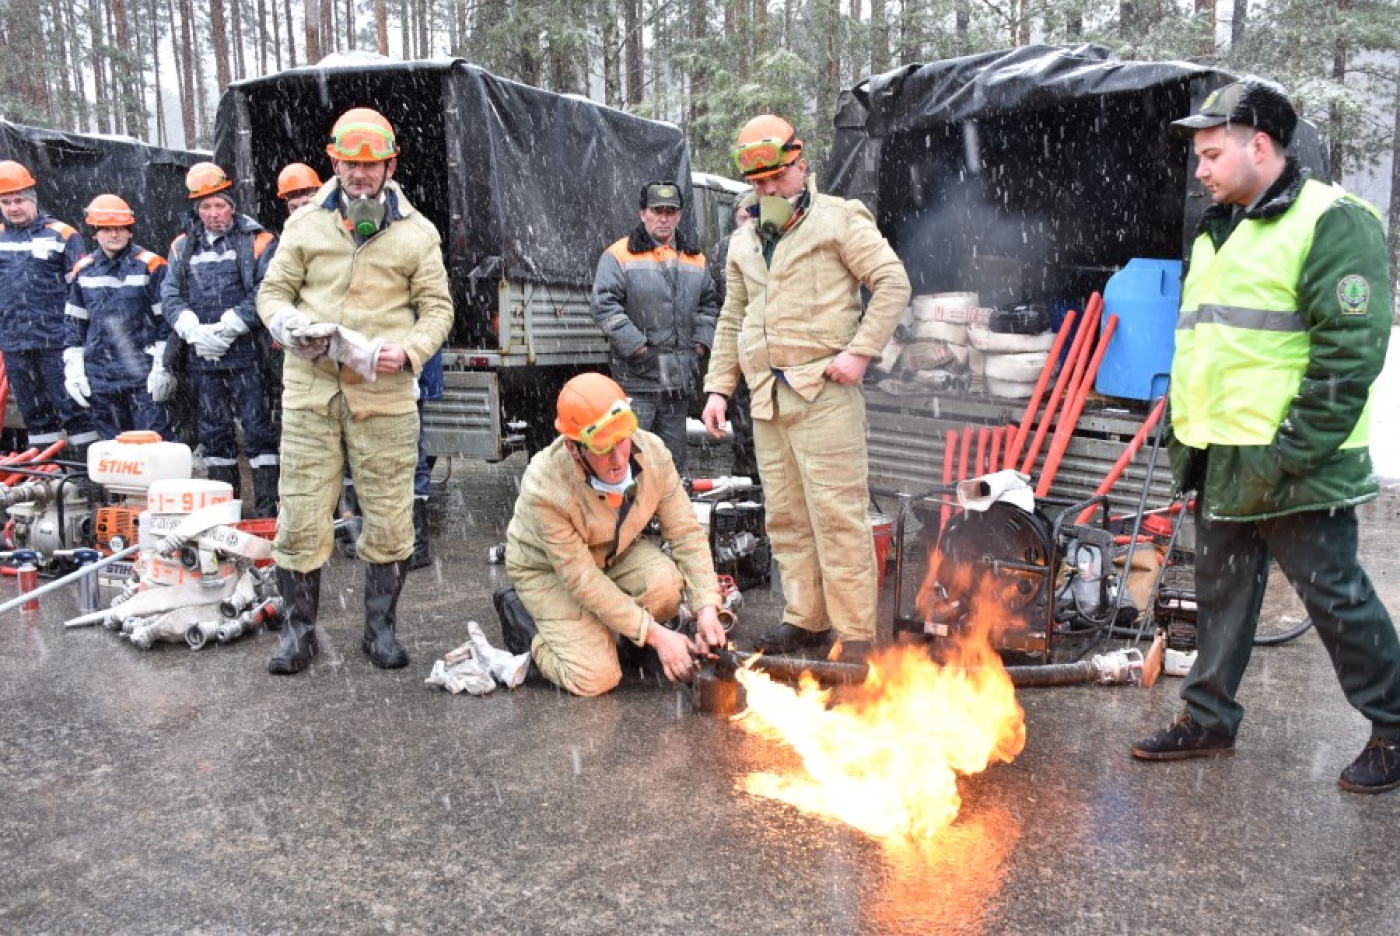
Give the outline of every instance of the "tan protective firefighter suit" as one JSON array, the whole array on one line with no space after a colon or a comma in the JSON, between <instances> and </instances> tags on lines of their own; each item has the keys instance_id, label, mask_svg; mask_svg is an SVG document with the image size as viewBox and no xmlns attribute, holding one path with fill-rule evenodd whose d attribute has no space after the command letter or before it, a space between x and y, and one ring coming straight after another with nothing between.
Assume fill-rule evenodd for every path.
<instances>
[{"instance_id":1,"label":"tan protective firefighter suit","mask_svg":"<svg viewBox=\"0 0 1400 936\"><path fill-rule=\"evenodd\" d=\"M661 439L643 430L632 435L635 493L621 508L611 505L607 496L590 486L582 466L573 458L562 437L534 456L522 478L521 489L507 532L506 568L520 598L539 628L531 654L545 678L573 693L589 697L609 691L621 680L616 634L644 646L649 628L674 616L683 598L693 609L720 605L717 581L705 533ZM653 516L659 519L662 536L672 549L670 558L641 534Z\"/></svg>"},{"instance_id":2,"label":"tan protective firefighter suit","mask_svg":"<svg viewBox=\"0 0 1400 936\"><path fill-rule=\"evenodd\" d=\"M257 297L258 315L268 324L283 309L295 308L318 322L332 322L404 348L408 367L370 382L348 367L325 358L312 362L286 353L284 367L281 508L273 556L278 567L308 574L324 566L334 546L330 519L342 488L341 450L344 445L364 522L357 553L369 564L385 564L408 558L413 548L413 475L417 460L416 376L446 337L453 320L453 309L437 229L410 205L395 182L386 182L391 219L384 228L359 245L338 211L326 204L340 195L336 183L327 183L307 208L291 217Z\"/></svg>"},{"instance_id":3,"label":"tan protective firefighter suit","mask_svg":"<svg viewBox=\"0 0 1400 936\"><path fill-rule=\"evenodd\" d=\"M726 275L727 291L706 380L706 392L731 396L741 375L751 389L755 447L765 497L767 530L782 579L785 602L783 621L810 631L833 629L845 640L872 640L876 631L877 575L867 510L869 501L864 398L861 388L830 382L823 372L842 350L868 357L878 357L908 303L911 289L903 266L863 204L817 193L809 178L810 206L774 245L765 245L757 224L746 225L731 236ZM858 289L868 287L872 297L862 314Z\"/></svg>"}]
</instances>

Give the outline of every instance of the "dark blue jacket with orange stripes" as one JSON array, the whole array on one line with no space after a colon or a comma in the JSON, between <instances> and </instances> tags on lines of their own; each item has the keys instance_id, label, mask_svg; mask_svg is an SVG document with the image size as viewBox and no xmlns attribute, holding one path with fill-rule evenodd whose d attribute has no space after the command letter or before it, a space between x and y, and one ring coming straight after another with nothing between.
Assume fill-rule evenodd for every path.
<instances>
[{"instance_id":1,"label":"dark blue jacket with orange stripes","mask_svg":"<svg viewBox=\"0 0 1400 936\"><path fill-rule=\"evenodd\" d=\"M197 357L192 348L186 353L190 370L227 370L258 366L261 356L261 345L268 341L266 331L255 310L256 295L275 250L276 238L255 220L237 213L231 230L210 240L197 216L192 212L185 231L174 240L168 256L169 270L162 288L163 313L173 327L183 311L193 310L201 323L217 323L225 311L232 310L249 328L249 332L236 340L228 352L215 362Z\"/></svg>"},{"instance_id":2,"label":"dark blue jacket with orange stripes","mask_svg":"<svg viewBox=\"0 0 1400 936\"><path fill-rule=\"evenodd\" d=\"M686 251L684 242L675 247L658 245L640 224L631 234L610 246L599 259L591 300L592 315L611 343L611 373L627 393L691 393L695 388L698 361L696 346L711 347L720 303L702 253Z\"/></svg>"},{"instance_id":3,"label":"dark blue jacket with orange stripes","mask_svg":"<svg viewBox=\"0 0 1400 936\"><path fill-rule=\"evenodd\" d=\"M144 388L152 366L152 354L147 350L169 338L170 326L162 314L160 290L168 269L165 259L136 245L131 245L112 258L99 249L85 256L74 268L66 311L66 346L83 348L85 372L95 389L110 387L122 389Z\"/></svg>"},{"instance_id":4,"label":"dark blue jacket with orange stripes","mask_svg":"<svg viewBox=\"0 0 1400 936\"><path fill-rule=\"evenodd\" d=\"M73 227L41 213L31 225L18 229L8 224L0 224L0 352L63 348L65 337L64 307L68 291L69 273L87 251L82 237Z\"/></svg>"}]
</instances>

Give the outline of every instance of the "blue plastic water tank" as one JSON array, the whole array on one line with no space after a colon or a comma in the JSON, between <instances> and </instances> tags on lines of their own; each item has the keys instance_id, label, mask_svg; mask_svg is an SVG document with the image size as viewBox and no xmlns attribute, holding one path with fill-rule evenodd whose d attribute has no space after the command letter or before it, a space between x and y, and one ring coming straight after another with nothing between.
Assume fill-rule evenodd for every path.
<instances>
[{"instance_id":1,"label":"blue plastic water tank","mask_svg":"<svg viewBox=\"0 0 1400 936\"><path fill-rule=\"evenodd\" d=\"M1180 301L1182 262L1177 260L1134 258L1108 281L1103 293L1105 323L1109 315L1117 315L1118 323L1102 360L1095 384L1096 391L1105 396L1150 401L1166 390L1165 375L1169 373L1174 352L1174 333Z\"/></svg>"}]
</instances>

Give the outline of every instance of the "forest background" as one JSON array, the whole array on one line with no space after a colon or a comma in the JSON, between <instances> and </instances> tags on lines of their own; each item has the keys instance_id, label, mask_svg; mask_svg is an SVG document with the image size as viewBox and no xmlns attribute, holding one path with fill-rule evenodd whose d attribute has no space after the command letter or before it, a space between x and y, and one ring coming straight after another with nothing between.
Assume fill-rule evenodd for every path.
<instances>
[{"instance_id":1,"label":"forest background","mask_svg":"<svg viewBox=\"0 0 1400 936\"><path fill-rule=\"evenodd\" d=\"M1301 114L1321 127L1338 178L1365 180L1387 218L1393 270L1400 258L1400 0L436 0L0 0L0 116L16 122L84 132L125 134L164 147L209 148L219 96L230 82L318 62L330 54L360 51L407 59L449 55L467 59L503 77L679 124L688 137L694 169L733 175L727 149L737 128L752 114L772 110L794 118L817 164L829 145L837 94L865 78L900 66L1039 42L1098 43L1125 59L1186 61L1274 79L1289 89Z\"/></svg>"}]
</instances>

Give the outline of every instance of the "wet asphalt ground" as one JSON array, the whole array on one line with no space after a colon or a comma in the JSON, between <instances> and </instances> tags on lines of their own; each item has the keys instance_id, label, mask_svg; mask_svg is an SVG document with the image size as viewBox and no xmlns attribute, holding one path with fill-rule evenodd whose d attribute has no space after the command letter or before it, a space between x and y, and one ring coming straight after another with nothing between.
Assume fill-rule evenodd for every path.
<instances>
[{"instance_id":1,"label":"wet asphalt ground","mask_svg":"<svg viewBox=\"0 0 1400 936\"><path fill-rule=\"evenodd\" d=\"M297 678L271 678L264 668L277 638L269 633L196 652L172 643L142 652L102 628L64 630L75 596L45 598L41 612L0 618L0 933L17 933L1140 933L1394 933L1400 930L1400 791L1368 798L1339 791L1335 777L1367 740L1367 724L1345 704L1316 635L1256 653L1241 694L1248 713L1232 760L1143 765L1128 758L1131 740L1172 720L1178 682L1142 687L1021 689L1028 743L1015 762L960 781L963 809L954 826L921 849L890 849L849 828L743 792L746 773L793 768L795 756L692 709L689 693L667 683L633 677L608 696L585 701L536 684L475 699L424 686L432 661L465 640L468 619L499 635L490 595L505 575L485 554L502 536L524 457L496 465L454 460L433 501L435 567L412 574L400 607L401 635L413 661L404 671L376 671L359 649L361 581L356 563L336 557L325 575L319 660ZM1362 509L1365 562L1392 615L1400 611L1400 492ZM748 593L736 635L742 646L777 620L781 602L761 587ZM1295 602L1276 587L1265 614L1298 614Z\"/></svg>"}]
</instances>

